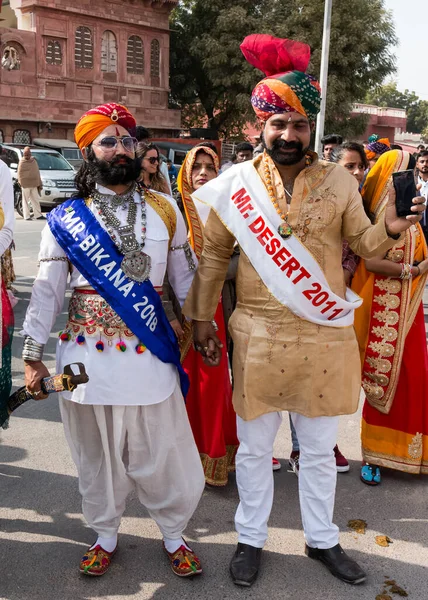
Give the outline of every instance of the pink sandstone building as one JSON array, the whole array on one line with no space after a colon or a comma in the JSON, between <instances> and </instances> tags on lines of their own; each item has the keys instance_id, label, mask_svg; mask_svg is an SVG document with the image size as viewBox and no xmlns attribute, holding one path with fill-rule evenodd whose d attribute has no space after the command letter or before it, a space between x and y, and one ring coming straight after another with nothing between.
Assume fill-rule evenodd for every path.
<instances>
[{"instance_id":1,"label":"pink sandstone building","mask_svg":"<svg viewBox=\"0 0 428 600\"><path fill-rule=\"evenodd\" d=\"M35 138L73 139L73 129L79 117L92 106L106 102L118 102L127 105L136 116L138 123L152 130L154 135L165 137L177 136L180 128L180 111L168 109L169 75L169 14L179 0L50 0L0 0L0 142L29 143Z\"/></svg>"}]
</instances>

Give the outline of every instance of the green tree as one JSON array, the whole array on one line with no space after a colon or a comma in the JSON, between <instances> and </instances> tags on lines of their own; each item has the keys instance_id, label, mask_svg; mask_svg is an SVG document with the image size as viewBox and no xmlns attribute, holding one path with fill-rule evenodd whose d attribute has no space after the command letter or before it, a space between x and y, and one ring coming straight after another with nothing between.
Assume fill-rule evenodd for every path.
<instances>
[{"instance_id":1,"label":"green tree","mask_svg":"<svg viewBox=\"0 0 428 600\"><path fill-rule=\"evenodd\" d=\"M263 75L247 64L238 47L246 35L256 32L297 39L308 43L313 50L309 72L318 76L320 65L324 0L229 0L181 0L171 16L171 104L182 109L186 125L197 126L204 122L223 136L239 135L245 123L255 118L249 102L250 90ZM326 129L350 136L363 132L366 123L364 114L359 118L350 118L352 102L362 100L369 89L378 85L396 69L391 47L396 41L391 15L384 9L384 0L359 0L358 18L353 18L351 2L344 0L335 0L333 6L326 125Z\"/></svg>"},{"instance_id":2,"label":"green tree","mask_svg":"<svg viewBox=\"0 0 428 600\"><path fill-rule=\"evenodd\" d=\"M403 92L398 90L396 81L392 81L377 87L369 91L366 96L366 103L373 104L379 106L405 109L407 113L407 132L420 133L428 127L428 101L420 100L418 96L414 92L407 89Z\"/></svg>"}]
</instances>

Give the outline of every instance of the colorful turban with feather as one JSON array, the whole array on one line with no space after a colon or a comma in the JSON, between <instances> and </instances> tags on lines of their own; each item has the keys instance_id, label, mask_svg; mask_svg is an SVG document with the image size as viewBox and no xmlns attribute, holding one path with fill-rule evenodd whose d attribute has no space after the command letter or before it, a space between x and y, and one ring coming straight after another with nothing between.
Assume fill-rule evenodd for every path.
<instances>
[{"instance_id":1,"label":"colorful turban with feather","mask_svg":"<svg viewBox=\"0 0 428 600\"><path fill-rule=\"evenodd\" d=\"M296 112L303 115L310 121L315 121L320 108L321 100L321 91L319 83L312 77L305 72L310 60L310 47L306 44L292 40L276 38L270 35L262 34L254 34L246 37L240 47L247 61L268 76L258 83L252 92L251 102L257 115L261 120L265 121L273 115L286 112Z\"/></svg>"},{"instance_id":2,"label":"colorful turban with feather","mask_svg":"<svg viewBox=\"0 0 428 600\"><path fill-rule=\"evenodd\" d=\"M132 136L135 132L136 120L124 105L113 103L108 103L91 109L81 117L76 126L74 134L76 143L81 150L91 144L100 134L106 128L110 125L119 125L125 128Z\"/></svg>"}]
</instances>

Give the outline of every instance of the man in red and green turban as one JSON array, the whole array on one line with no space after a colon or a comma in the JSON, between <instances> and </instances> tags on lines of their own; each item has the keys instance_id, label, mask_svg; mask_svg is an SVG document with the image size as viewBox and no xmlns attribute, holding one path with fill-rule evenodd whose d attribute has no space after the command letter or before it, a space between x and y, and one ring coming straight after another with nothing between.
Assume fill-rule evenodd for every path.
<instances>
[{"instance_id":1,"label":"man in red and green turban","mask_svg":"<svg viewBox=\"0 0 428 600\"><path fill-rule=\"evenodd\" d=\"M255 34L247 37L241 45L241 49L248 62L266 74L266 77L257 84L252 93L251 102L257 115L263 122L274 114L289 112L295 112L307 117L310 122L314 122L319 111L321 99L321 89L316 79L306 73L310 58L310 47L303 43L262 34Z\"/></svg>"},{"instance_id":2,"label":"man in red and green turban","mask_svg":"<svg viewBox=\"0 0 428 600\"><path fill-rule=\"evenodd\" d=\"M357 182L342 166L319 159L310 149L311 135L320 103L320 85L305 72L311 56L308 45L265 35L250 35L240 47L248 61L267 75L254 89L251 99L254 110L263 123L263 153L253 160L238 164L196 190L192 198L211 207L204 231L204 246L196 275L182 311L193 320L195 347L210 366L220 363L221 346L212 323L233 249L237 243L241 250L236 281L237 305L228 325L234 344L233 364L234 380L233 403L237 418L237 433L240 444L236 457L236 474L240 503L234 519L239 541L229 569L235 584L250 587L258 577L273 499L272 452L284 409L290 413L300 444L299 493L307 556L321 561L336 577L350 584L362 583L367 575L339 545L339 530L333 521L337 469L333 449L336 443L339 415L354 413L358 408L361 385L360 356L353 326L354 311L362 301L346 288L342 268L342 239L347 239L352 250L361 257L384 256L406 228L420 220L420 199L416 199L412 216L399 220L392 196L382 218L373 226L363 208Z\"/></svg>"}]
</instances>

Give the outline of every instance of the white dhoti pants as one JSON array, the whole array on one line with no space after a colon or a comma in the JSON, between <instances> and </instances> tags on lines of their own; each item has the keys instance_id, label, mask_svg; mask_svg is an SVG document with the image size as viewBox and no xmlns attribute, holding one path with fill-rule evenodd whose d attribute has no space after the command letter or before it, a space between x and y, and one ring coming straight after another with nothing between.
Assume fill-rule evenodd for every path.
<instances>
[{"instance_id":1,"label":"white dhoti pants","mask_svg":"<svg viewBox=\"0 0 428 600\"><path fill-rule=\"evenodd\" d=\"M339 543L339 531L337 526L332 523L337 473L333 449L336 443L338 424L338 417L325 417L309 418L296 413L290 413L296 430L300 445L299 478L299 494L302 519L306 543L312 548L327 549ZM274 486L272 466L273 444L282 420L281 412L269 413L250 421L245 421L237 416L237 431L240 444L236 458L236 474L240 500L235 519L235 524L239 542L262 548L267 540L268 530L268 521L272 507Z\"/></svg>"},{"instance_id":2,"label":"white dhoti pants","mask_svg":"<svg viewBox=\"0 0 428 600\"><path fill-rule=\"evenodd\" d=\"M28 220L30 217L30 202L33 209L33 215L35 219L36 219L42 216L40 205L40 195L36 186L32 188L22 188L22 196L23 218Z\"/></svg>"},{"instance_id":3,"label":"white dhoti pants","mask_svg":"<svg viewBox=\"0 0 428 600\"><path fill-rule=\"evenodd\" d=\"M159 527L163 536L172 539L180 538L198 504L204 488L205 480L200 458L190 427L179 385L168 399L158 404L142 406L121 406L83 405L64 399L60 399L60 408L66 436L79 476L79 487L83 500L82 504L84 516L88 524L99 536L107 538L117 534L125 506L126 496L135 487L139 498Z\"/></svg>"}]
</instances>

